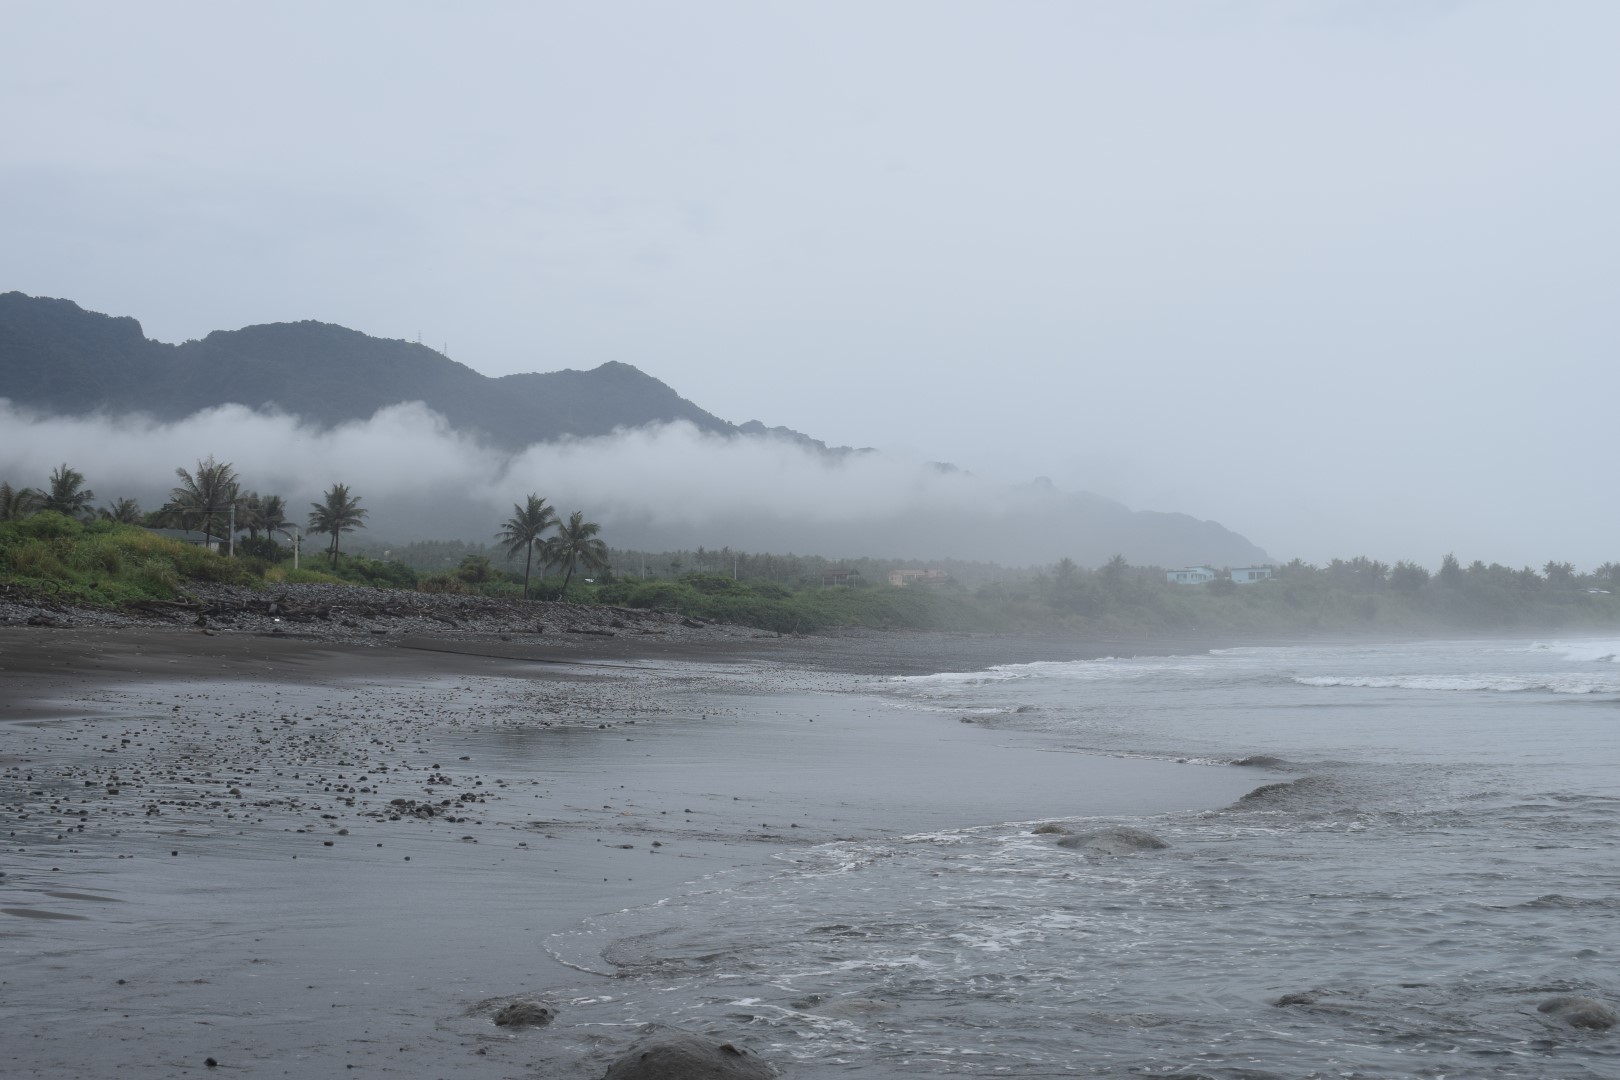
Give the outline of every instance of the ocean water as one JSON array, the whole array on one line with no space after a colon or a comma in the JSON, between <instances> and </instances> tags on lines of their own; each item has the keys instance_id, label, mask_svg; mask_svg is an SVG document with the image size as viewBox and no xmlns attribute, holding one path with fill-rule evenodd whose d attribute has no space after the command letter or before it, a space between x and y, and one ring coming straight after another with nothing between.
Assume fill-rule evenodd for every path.
<instances>
[{"instance_id":1,"label":"ocean water","mask_svg":"<svg viewBox=\"0 0 1620 1080\"><path fill-rule=\"evenodd\" d=\"M1620 1033L1569 1029L1537 1012L1539 1002L1564 993L1620 1000L1620 641L1521 640L1227 649L1203 655L1024 664L876 681L860 688L889 709L1036 733L1054 749L1181 760L1211 768L1265 767L1252 793L1230 806L1158 817L1057 820L1071 831L1123 824L1149 830L1169 847L1126 855L1092 855L1060 846L1033 821L986 821L967 828L837 842L782 852L772 872L713 877L660 904L603 916L546 943L557 958L613 977L611 992L566 1003L571 1021L583 1026L654 1022L740 1038L799 1077L997 1076L1537 1078L1620 1078Z\"/></svg>"}]
</instances>

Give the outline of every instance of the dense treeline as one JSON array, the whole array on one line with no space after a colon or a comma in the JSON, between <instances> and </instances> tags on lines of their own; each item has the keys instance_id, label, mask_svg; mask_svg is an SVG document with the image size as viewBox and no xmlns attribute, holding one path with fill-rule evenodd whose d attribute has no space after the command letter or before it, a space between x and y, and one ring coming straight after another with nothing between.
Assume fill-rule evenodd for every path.
<instances>
[{"instance_id":1,"label":"dense treeline","mask_svg":"<svg viewBox=\"0 0 1620 1080\"><path fill-rule=\"evenodd\" d=\"M610 548L608 555L612 576L628 580L675 580L691 574L709 575L747 582L765 581L793 588L837 582L856 585L886 583L891 571L933 569L970 588L984 583L1029 578L1036 570L1012 569L989 563L949 559L929 561L870 558L834 559L812 555L762 553L700 547L671 551ZM507 572L520 564L521 557L508 558L500 546L478 542L433 540L394 545L357 541L351 549L371 556L399 561L424 574L455 572L468 555L487 558Z\"/></svg>"},{"instance_id":2,"label":"dense treeline","mask_svg":"<svg viewBox=\"0 0 1620 1080\"><path fill-rule=\"evenodd\" d=\"M835 626L1070 633L1107 639L1176 634L1434 633L1620 626L1620 563L1609 562L1584 573L1565 561L1518 569L1444 556L1436 573L1410 561L1387 564L1361 556L1317 566L1298 561L1275 567L1273 579L1240 585L1224 572L1203 585L1169 584L1163 568L1134 566L1117 556L1102 567L1087 570L1066 559L1051 567L1011 569L980 563L922 563L708 550L657 552L609 549L580 511L563 519L535 493L513 507L513 516L490 531L498 542L420 542L392 548L341 540L366 524L359 496L337 483L309 510L307 530L329 537L314 567L297 563L300 532L288 519L283 499L243 490L230 466L209 457L191 471L180 468L170 502L148 515L125 499L98 508L83 476L63 464L40 490L0 483L0 582L104 606L175 597L194 579L269 586L284 582L344 582L382 588L569 600L677 612L786 632L810 632ZM149 531L168 524L213 540L244 532L234 556ZM896 587L891 573L920 572Z\"/></svg>"},{"instance_id":3,"label":"dense treeline","mask_svg":"<svg viewBox=\"0 0 1620 1080\"><path fill-rule=\"evenodd\" d=\"M99 508L83 474L63 463L42 488L18 487L0 480L0 581L62 594L84 603L105 604L169 598L183 579L202 577L246 583L347 583L438 592L512 594L511 576L496 568L490 555L464 550L454 571L424 575L403 561L342 552L344 537L365 527L369 511L345 483L334 483L309 510L302 530L290 516L284 498L245 489L231 464L208 456L193 469L176 468L177 484L162 507L146 513L130 498ZM528 598L533 565L562 571L554 596L568 595L575 573L606 569L609 549L597 536L600 527L576 510L565 520L533 493L497 531L505 559L523 558L518 595ZM319 570L299 563L307 535L328 536ZM146 555L140 573L120 554L138 550ZM208 562L207 554L228 556L224 565Z\"/></svg>"}]
</instances>

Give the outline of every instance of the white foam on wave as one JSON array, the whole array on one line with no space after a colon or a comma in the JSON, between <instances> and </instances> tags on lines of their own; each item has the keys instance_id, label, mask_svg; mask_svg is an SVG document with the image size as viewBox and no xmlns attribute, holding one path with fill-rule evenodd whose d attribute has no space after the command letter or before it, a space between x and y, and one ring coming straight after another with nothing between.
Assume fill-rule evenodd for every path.
<instances>
[{"instance_id":1,"label":"white foam on wave","mask_svg":"<svg viewBox=\"0 0 1620 1080\"><path fill-rule=\"evenodd\" d=\"M1610 639L1584 639L1586 640L1534 642L1531 647L1532 651L1553 653L1566 660L1578 663L1620 663L1620 640Z\"/></svg>"},{"instance_id":2,"label":"white foam on wave","mask_svg":"<svg viewBox=\"0 0 1620 1080\"><path fill-rule=\"evenodd\" d=\"M1583 673L1527 675L1494 674L1448 675L1328 676L1295 676L1293 682L1306 686L1420 690L1458 692L1510 692L1545 691L1560 694L1594 694L1620 691L1620 679Z\"/></svg>"},{"instance_id":3,"label":"white foam on wave","mask_svg":"<svg viewBox=\"0 0 1620 1080\"><path fill-rule=\"evenodd\" d=\"M944 672L927 675L893 676L888 681L896 686L946 693L959 692L968 688L1028 677L1025 673L1008 670L1008 666L973 672Z\"/></svg>"},{"instance_id":4,"label":"white foam on wave","mask_svg":"<svg viewBox=\"0 0 1620 1080\"><path fill-rule=\"evenodd\" d=\"M1005 682L1037 678L1083 681L1098 681L1116 679L1141 679L1168 673L1196 674L1210 669L1209 657L1165 656L1120 659L1112 657L1070 661L1043 661L998 665L974 672L945 672L926 675L894 676L887 681L898 687L934 694L959 693L977 687Z\"/></svg>"},{"instance_id":5,"label":"white foam on wave","mask_svg":"<svg viewBox=\"0 0 1620 1080\"><path fill-rule=\"evenodd\" d=\"M886 702L889 707L906 712L958 716L989 716L1015 714L1019 707L1015 705L987 706L968 706L948 703L931 704L925 700L900 700Z\"/></svg>"}]
</instances>

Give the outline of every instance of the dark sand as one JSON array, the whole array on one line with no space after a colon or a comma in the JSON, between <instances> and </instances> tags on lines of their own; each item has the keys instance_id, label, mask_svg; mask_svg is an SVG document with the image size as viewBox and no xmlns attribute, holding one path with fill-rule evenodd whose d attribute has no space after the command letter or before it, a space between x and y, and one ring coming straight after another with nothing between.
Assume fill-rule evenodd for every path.
<instances>
[{"instance_id":1,"label":"dark sand","mask_svg":"<svg viewBox=\"0 0 1620 1080\"><path fill-rule=\"evenodd\" d=\"M423 639L377 648L241 635L151 631L0 628L0 1056L5 1077L166 1077L208 1072L270 1076L598 1076L635 1031L612 1032L560 1060L554 1048L572 996L613 994L613 979L563 966L542 945L593 914L654 902L709 874L770 872L773 852L828 840L1057 817L1139 815L1226 804L1265 779L1251 771L1057 753L1038 738L893 708L861 692L879 675L1130 652L1130 646L916 635L577 649L562 651L495 639ZM552 1028L515 1032L491 1023L492 1003L525 994L550 999L562 1010Z\"/></svg>"}]
</instances>

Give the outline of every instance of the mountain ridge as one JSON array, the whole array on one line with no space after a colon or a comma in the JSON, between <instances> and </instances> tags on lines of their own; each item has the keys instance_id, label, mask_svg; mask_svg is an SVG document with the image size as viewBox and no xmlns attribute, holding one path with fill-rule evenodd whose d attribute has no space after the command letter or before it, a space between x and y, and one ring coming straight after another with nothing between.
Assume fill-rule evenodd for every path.
<instances>
[{"instance_id":1,"label":"mountain ridge","mask_svg":"<svg viewBox=\"0 0 1620 1080\"><path fill-rule=\"evenodd\" d=\"M419 343L378 338L338 325L309 320L252 325L175 345L148 339L136 319L86 311L73 301L0 293L0 387L14 403L58 414L83 415L99 411L140 411L161 420L176 420L213 406L230 403L286 412L326 426L371 416L378 410L408 400L423 400L460 430L479 433L493 445L508 451L561 438L611 434L614 429L682 419L714 434L738 434L738 427L700 408L659 380L630 365L611 361L586 371L572 369L488 377Z\"/></svg>"},{"instance_id":2,"label":"mountain ridge","mask_svg":"<svg viewBox=\"0 0 1620 1080\"><path fill-rule=\"evenodd\" d=\"M737 425L710 413L634 366L613 360L593 368L487 376L420 343L374 337L339 325L308 320L222 330L176 345L148 339L136 318L89 312L71 300L31 297L16 291L0 294L0 398L47 415L143 414L170 423L228 403L285 414L326 428L366 419L401 402L420 401L460 433L473 433L497 450L515 454L528 446L676 422L738 440L765 439L789 442L832 464L876 452L828 445L806 434L753 420ZM1233 565L1265 561L1265 551L1222 525L1180 514L1136 511L1091 492L1066 492L1039 482L1001 492L1003 520L962 521L956 512L902 514L907 547L936 550L940 537L1006 558L1048 561L1066 553L1096 564L1121 551L1134 561L1166 565L1202 562ZM706 527L756 535L758 545L837 544L840 532L810 520L767 536L745 522L714 519ZM1010 545L1002 533L1014 522L1032 535ZM670 546L690 546L707 540L670 534ZM961 474L955 465L934 464L934 469Z\"/></svg>"}]
</instances>

